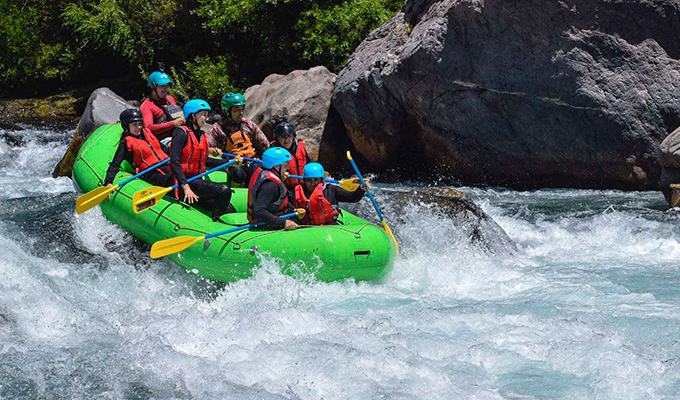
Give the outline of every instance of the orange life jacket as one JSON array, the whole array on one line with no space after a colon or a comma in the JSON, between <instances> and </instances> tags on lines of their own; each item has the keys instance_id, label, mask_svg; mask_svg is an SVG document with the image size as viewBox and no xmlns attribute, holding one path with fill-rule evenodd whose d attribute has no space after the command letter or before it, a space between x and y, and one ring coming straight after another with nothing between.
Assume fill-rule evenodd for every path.
<instances>
[{"instance_id":1,"label":"orange life jacket","mask_svg":"<svg viewBox=\"0 0 680 400\"><path fill-rule=\"evenodd\" d=\"M252 158L256 156L256 151L253 145L252 141L250 137L244 130L241 125L241 129L232 132L226 135L226 152L244 157Z\"/></svg>"},{"instance_id":2,"label":"orange life jacket","mask_svg":"<svg viewBox=\"0 0 680 400\"><path fill-rule=\"evenodd\" d=\"M267 207L268 211L275 215L284 215L288 209L288 192L286 186L278 176L271 171L258 168L251 178L249 183L247 199L247 218L250 223L261 222L253 216L255 195L262 184L267 180L271 180L279 186L280 195L278 199Z\"/></svg>"},{"instance_id":3,"label":"orange life jacket","mask_svg":"<svg viewBox=\"0 0 680 400\"><path fill-rule=\"evenodd\" d=\"M132 153L136 171L138 173L170 157L163 151L159 142L153 134L147 129L145 128L141 131L146 141L128 134L124 139L127 146L127 151ZM165 175L162 169L158 167L157 171Z\"/></svg>"},{"instance_id":4,"label":"orange life jacket","mask_svg":"<svg viewBox=\"0 0 680 400\"><path fill-rule=\"evenodd\" d=\"M293 159L289 163L289 173L292 175L297 175L302 176L303 170L307 163L307 155L303 141L298 139L294 139L297 144L297 149L296 154L293 155ZM293 188L297 185L302 184L302 180L294 178L289 178L285 180L285 185L289 188ZM275 141L271 142L271 147L280 147L282 146Z\"/></svg>"},{"instance_id":5,"label":"orange life jacket","mask_svg":"<svg viewBox=\"0 0 680 400\"><path fill-rule=\"evenodd\" d=\"M295 186L295 208L304 208L307 212L301 222L303 224L322 225L327 225L336 222L339 212L324 196L324 190L327 184L319 183L315 188L308 199L305 195L302 185Z\"/></svg>"}]
</instances>

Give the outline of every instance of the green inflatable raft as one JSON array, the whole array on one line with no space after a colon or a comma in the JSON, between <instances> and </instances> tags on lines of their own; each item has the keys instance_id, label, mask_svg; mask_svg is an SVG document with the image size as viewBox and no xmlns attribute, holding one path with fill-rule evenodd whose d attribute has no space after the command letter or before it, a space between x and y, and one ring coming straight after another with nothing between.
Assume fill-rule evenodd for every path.
<instances>
[{"instance_id":1,"label":"green inflatable raft","mask_svg":"<svg viewBox=\"0 0 680 400\"><path fill-rule=\"evenodd\" d=\"M317 280L331 281L353 278L357 280L373 280L384 276L392 266L396 253L390 239L382 229L344 210L338 225L305 227L292 231L274 230L242 230L210 239L204 243L198 243L181 252L169 256L174 262L191 272L211 280L229 282L250 277L265 257L276 259L285 274L297 277L308 277L312 274ZM158 241L179 236L202 236L247 224L246 211L247 188L235 188L232 203L239 212L222 216L224 223L214 222L205 212L177 200L168 194L153 207L139 214L133 212L132 197L135 192L152 186L140 179L136 179L112 194L100 207L105 217L147 243L152 244ZM85 193L102 185L106 171L120 140L122 130L119 124L102 126L92 133L80 149L73 168L73 180L80 191ZM133 175L135 170L124 161L114 183L119 183ZM226 183L227 174L219 170L204 178Z\"/></svg>"}]
</instances>

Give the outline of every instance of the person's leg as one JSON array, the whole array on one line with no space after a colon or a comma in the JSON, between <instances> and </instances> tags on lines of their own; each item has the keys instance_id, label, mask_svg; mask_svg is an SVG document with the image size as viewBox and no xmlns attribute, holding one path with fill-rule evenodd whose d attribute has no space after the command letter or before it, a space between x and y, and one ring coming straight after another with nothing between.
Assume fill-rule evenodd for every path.
<instances>
[{"instance_id":1,"label":"person's leg","mask_svg":"<svg viewBox=\"0 0 680 400\"><path fill-rule=\"evenodd\" d=\"M230 188L224 184L202 180L197 180L190 183L190 186L195 194L199 196L199 200L198 205L212 210L212 214L213 220L217 220L222 215L226 213L235 212L236 210L230 203L232 192Z\"/></svg>"},{"instance_id":2,"label":"person's leg","mask_svg":"<svg viewBox=\"0 0 680 400\"><path fill-rule=\"evenodd\" d=\"M168 169L164 169L165 174L160 173L158 170L154 170L146 174L141 178L150 183L156 186L168 187L173 185L173 178L171 173Z\"/></svg>"}]
</instances>

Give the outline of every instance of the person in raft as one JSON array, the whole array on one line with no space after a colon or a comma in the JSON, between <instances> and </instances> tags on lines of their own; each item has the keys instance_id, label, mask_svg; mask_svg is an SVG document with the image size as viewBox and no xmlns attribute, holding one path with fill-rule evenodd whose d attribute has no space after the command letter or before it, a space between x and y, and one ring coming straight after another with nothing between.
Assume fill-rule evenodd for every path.
<instances>
[{"instance_id":1,"label":"person in raft","mask_svg":"<svg viewBox=\"0 0 680 400\"><path fill-rule=\"evenodd\" d=\"M181 109L174 98L168 94L169 89L172 84L171 80L165 72L155 71L149 77L147 83L149 93L149 97L142 102L140 110L144 118L144 128L149 129L156 137L156 138L165 142L172 134L174 129L184 124L185 120Z\"/></svg>"},{"instance_id":2,"label":"person in raft","mask_svg":"<svg viewBox=\"0 0 680 400\"><path fill-rule=\"evenodd\" d=\"M104 184L110 187L119 170L122 161L126 160L135 168L136 174L168 158L155 136L147 129L143 128L143 118L141 112L137 109L126 109L121 113L119 118L123 131L119 145L106 173ZM172 175L168 167L164 165L145 174L142 179L154 185L161 186L170 186L172 182Z\"/></svg>"},{"instance_id":3,"label":"person in raft","mask_svg":"<svg viewBox=\"0 0 680 400\"><path fill-rule=\"evenodd\" d=\"M289 164L292 157L289 152L282 148L276 147L271 147L262 154L262 167L258 167L249 182L247 204L247 218L250 223L265 222L267 227L271 229L280 229L293 230L298 228L298 224L292 220L277 218L293 209L289 205L287 189L282 178L286 176Z\"/></svg>"},{"instance_id":4,"label":"person in raft","mask_svg":"<svg viewBox=\"0 0 680 400\"><path fill-rule=\"evenodd\" d=\"M306 164L311 161L305 149L304 141L296 138L296 133L292 124L284 121L276 125L274 131L275 140L271 142L271 147L281 147L285 149L291 154L292 158L288 170L291 175L301 175ZM295 186L302 183L301 179L287 178L284 182L291 194L291 201Z\"/></svg>"},{"instance_id":5,"label":"person in raft","mask_svg":"<svg viewBox=\"0 0 680 400\"><path fill-rule=\"evenodd\" d=\"M294 206L297 208L302 208L307 211L301 223L305 225L323 225L336 224L340 212L338 206L338 202L356 203L362 199L365 193L362 188L352 191L345 190L339 186L323 182L325 175L324 169L321 164L313 162L306 165L303 171L303 184L295 186L295 199Z\"/></svg>"},{"instance_id":6,"label":"person in raft","mask_svg":"<svg viewBox=\"0 0 680 400\"><path fill-rule=\"evenodd\" d=\"M232 192L227 185L200 179L187 183L187 179L204 172L207 168L212 168L227 162L227 160L219 160L208 156L207 136L201 129L205 122L211 109L206 101L199 99L191 99L184 106L182 111L187 124L177 127L173 132L170 159L170 166L174 175L175 183L180 185L176 192L176 197L190 204L195 203L204 208L212 210L212 217L214 221L219 221L219 217L224 214L237 211L230 203Z\"/></svg>"},{"instance_id":7,"label":"person in raft","mask_svg":"<svg viewBox=\"0 0 680 400\"><path fill-rule=\"evenodd\" d=\"M213 124L208 134L208 141L212 154L220 155L224 152L249 158L254 158L261 154L270 147L270 143L258 125L244 116L246 101L243 95L236 93L226 93L221 99L221 118L218 122ZM230 167L231 176L236 183L246 183L260 165L246 161L242 167Z\"/></svg>"}]
</instances>

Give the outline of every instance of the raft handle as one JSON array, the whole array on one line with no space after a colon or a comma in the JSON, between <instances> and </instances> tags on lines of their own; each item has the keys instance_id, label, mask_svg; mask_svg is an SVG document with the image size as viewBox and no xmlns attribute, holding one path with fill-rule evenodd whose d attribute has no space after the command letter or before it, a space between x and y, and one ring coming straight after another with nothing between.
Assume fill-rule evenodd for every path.
<instances>
[{"instance_id":1,"label":"raft handle","mask_svg":"<svg viewBox=\"0 0 680 400\"><path fill-rule=\"evenodd\" d=\"M364 250L362 251L354 251L354 256L369 255L371 254L371 251L369 250Z\"/></svg>"}]
</instances>

